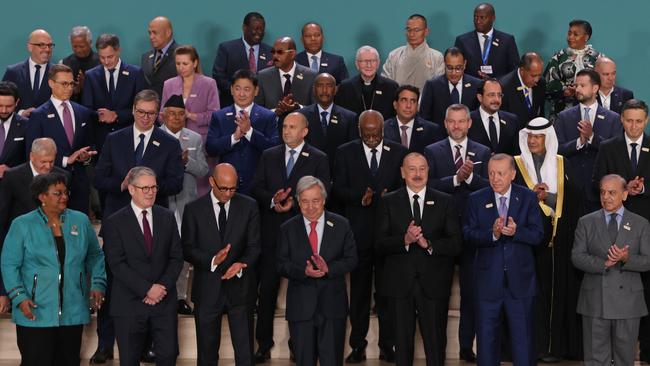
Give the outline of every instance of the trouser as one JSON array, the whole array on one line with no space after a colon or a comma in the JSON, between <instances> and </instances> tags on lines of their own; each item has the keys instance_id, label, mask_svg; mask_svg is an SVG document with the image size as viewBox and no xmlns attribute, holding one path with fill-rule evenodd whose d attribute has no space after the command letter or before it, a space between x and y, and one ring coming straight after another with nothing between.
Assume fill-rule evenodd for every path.
<instances>
[{"instance_id":1,"label":"trouser","mask_svg":"<svg viewBox=\"0 0 650 366\"><path fill-rule=\"evenodd\" d=\"M316 366L317 362L322 366L343 366L343 355L345 340L346 318L334 319L328 319L317 312L312 319L305 321L289 321L290 336L294 343L294 353L296 361L296 365L303 366Z\"/></svg>"},{"instance_id":2,"label":"trouser","mask_svg":"<svg viewBox=\"0 0 650 366\"><path fill-rule=\"evenodd\" d=\"M142 353L146 346L147 333L149 332L153 340L157 366L171 366L175 365L178 352L178 340L177 336L178 318L174 307L174 311L168 314L158 315L148 315L126 316L114 317L115 329L117 336L117 340L121 366L139 366Z\"/></svg>"},{"instance_id":3,"label":"trouser","mask_svg":"<svg viewBox=\"0 0 650 366\"><path fill-rule=\"evenodd\" d=\"M80 352L83 329L83 325L52 327L28 327L17 325L16 328L17 340L17 344L21 354L21 366L58 366L63 365L68 366L80 364ZM13 311L20 311L16 309Z\"/></svg>"},{"instance_id":4,"label":"trouser","mask_svg":"<svg viewBox=\"0 0 650 366\"><path fill-rule=\"evenodd\" d=\"M613 366L626 365L633 365L635 360L636 348L636 341L639 330L639 324L640 318L614 320L583 316L584 361L585 366L611 366L613 361Z\"/></svg>"}]
</instances>

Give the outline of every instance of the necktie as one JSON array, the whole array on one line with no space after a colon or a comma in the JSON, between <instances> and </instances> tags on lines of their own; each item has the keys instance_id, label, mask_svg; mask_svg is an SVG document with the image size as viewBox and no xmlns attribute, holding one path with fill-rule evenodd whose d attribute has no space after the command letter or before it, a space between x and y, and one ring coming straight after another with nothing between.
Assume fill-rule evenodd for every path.
<instances>
[{"instance_id":1,"label":"necktie","mask_svg":"<svg viewBox=\"0 0 650 366\"><path fill-rule=\"evenodd\" d=\"M421 217L419 199L419 195L415 194L413 196L413 214L414 224L419 226L421 221Z\"/></svg>"},{"instance_id":2,"label":"necktie","mask_svg":"<svg viewBox=\"0 0 650 366\"><path fill-rule=\"evenodd\" d=\"M291 79L291 75L289 74L284 74L284 78L286 79L284 86L283 93L284 96L286 96L291 93L291 86L292 88Z\"/></svg>"},{"instance_id":3,"label":"necktie","mask_svg":"<svg viewBox=\"0 0 650 366\"><path fill-rule=\"evenodd\" d=\"M310 67L314 72L318 73L319 69L318 60L317 56L313 55L311 57L311 63Z\"/></svg>"},{"instance_id":4,"label":"necktie","mask_svg":"<svg viewBox=\"0 0 650 366\"><path fill-rule=\"evenodd\" d=\"M321 120L320 120L324 135L327 136L328 118L328 112L326 111L324 111L320 113L321 115Z\"/></svg>"},{"instance_id":5,"label":"necktie","mask_svg":"<svg viewBox=\"0 0 650 366\"><path fill-rule=\"evenodd\" d=\"M460 95L458 90L458 86L459 85L455 84L450 94L451 100L451 104L459 104L460 102Z\"/></svg>"},{"instance_id":6,"label":"necktie","mask_svg":"<svg viewBox=\"0 0 650 366\"><path fill-rule=\"evenodd\" d=\"M372 154L370 164L370 170L372 175L375 176L377 175L378 169L377 153L377 149L374 148L370 150Z\"/></svg>"},{"instance_id":7,"label":"necktie","mask_svg":"<svg viewBox=\"0 0 650 366\"><path fill-rule=\"evenodd\" d=\"M218 202L219 207L220 209L218 219L219 232L222 243L223 242L225 235L226 226L227 220L226 214L225 203L221 202Z\"/></svg>"},{"instance_id":8,"label":"necktie","mask_svg":"<svg viewBox=\"0 0 650 366\"><path fill-rule=\"evenodd\" d=\"M493 154L494 152L495 154L498 146L498 139L496 127L495 123L494 118L493 116L489 116L489 137L491 144Z\"/></svg>"},{"instance_id":9,"label":"necktie","mask_svg":"<svg viewBox=\"0 0 650 366\"><path fill-rule=\"evenodd\" d=\"M142 214L142 224L144 237L144 241L145 247L149 256L151 256L153 247L153 239L151 229L149 222L147 218L147 211L143 209Z\"/></svg>"},{"instance_id":10,"label":"necktie","mask_svg":"<svg viewBox=\"0 0 650 366\"><path fill-rule=\"evenodd\" d=\"M504 196L503 196L499 198L500 202L498 210L499 216L505 220L507 217L508 208L506 204L507 198ZM504 225L506 224L504 221Z\"/></svg>"},{"instance_id":11,"label":"necktie","mask_svg":"<svg viewBox=\"0 0 650 366\"><path fill-rule=\"evenodd\" d=\"M489 56L490 47L489 40L490 42L490 38L487 34L483 34L484 41L483 44L482 60L484 65L488 64L487 63L487 60Z\"/></svg>"},{"instance_id":12,"label":"necktie","mask_svg":"<svg viewBox=\"0 0 650 366\"><path fill-rule=\"evenodd\" d=\"M289 158L287 162L286 169L286 173L287 177L289 177L293 168L295 163L294 156L294 154L297 152L293 149L292 148L289 152L290 154Z\"/></svg>"},{"instance_id":13,"label":"necktie","mask_svg":"<svg viewBox=\"0 0 650 366\"><path fill-rule=\"evenodd\" d=\"M37 94L39 90L40 86L40 73L41 65L35 65L36 70L35 73L33 83L33 90L34 94Z\"/></svg>"},{"instance_id":14,"label":"necktie","mask_svg":"<svg viewBox=\"0 0 650 366\"><path fill-rule=\"evenodd\" d=\"M523 86L523 89L525 100L526 105L529 111L529 113L532 109L532 103L530 97L530 88Z\"/></svg>"},{"instance_id":15,"label":"necktie","mask_svg":"<svg viewBox=\"0 0 650 366\"><path fill-rule=\"evenodd\" d=\"M4 148L5 140L5 136L6 132L5 125L4 126L5 121L0 119L0 154L2 154Z\"/></svg>"},{"instance_id":16,"label":"necktie","mask_svg":"<svg viewBox=\"0 0 650 366\"><path fill-rule=\"evenodd\" d=\"M630 144L631 148L631 152L630 157L633 173L633 175L636 175L637 165L638 161L637 160L637 151L636 149L638 144L636 143L632 143Z\"/></svg>"},{"instance_id":17,"label":"necktie","mask_svg":"<svg viewBox=\"0 0 650 366\"><path fill-rule=\"evenodd\" d=\"M68 103L62 101L61 105L63 108L63 123L66 136L70 145L71 146L72 146L74 137L74 130L71 113L68 107Z\"/></svg>"},{"instance_id":18,"label":"necktie","mask_svg":"<svg viewBox=\"0 0 650 366\"><path fill-rule=\"evenodd\" d=\"M407 131L409 127L405 125L401 125L403 126L400 126L401 132L401 144L407 148L408 148L408 137L406 131Z\"/></svg>"},{"instance_id":19,"label":"necktie","mask_svg":"<svg viewBox=\"0 0 650 366\"><path fill-rule=\"evenodd\" d=\"M461 155L461 150L462 146L459 144L457 145L455 145L456 153L455 151L454 159L454 163L456 167L457 171L462 167L463 163L463 159Z\"/></svg>"},{"instance_id":20,"label":"necktie","mask_svg":"<svg viewBox=\"0 0 650 366\"><path fill-rule=\"evenodd\" d=\"M585 107L584 109L583 120L590 121L591 121L589 111L590 113L590 109L589 107Z\"/></svg>"},{"instance_id":21,"label":"necktie","mask_svg":"<svg viewBox=\"0 0 650 366\"><path fill-rule=\"evenodd\" d=\"M318 237L316 229L317 223L317 221L311 221L310 223L310 227L309 240L313 255L317 255L318 253Z\"/></svg>"},{"instance_id":22,"label":"necktie","mask_svg":"<svg viewBox=\"0 0 650 366\"><path fill-rule=\"evenodd\" d=\"M136 165L140 165L142 161L144 152L144 141L145 137L144 133L139 135L140 141L136 148L135 153L135 159Z\"/></svg>"},{"instance_id":23,"label":"necktie","mask_svg":"<svg viewBox=\"0 0 650 366\"><path fill-rule=\"evenodd\" d=\"M616 240L618 232L618 224L616 219L617 217L617 213L612 213L611 215L610 213L610 218L608 226L608 233L611 241L613 244Z\"/></svg>"},{"instance_id":24,"label":"necktie","mask_svg":"<svg viewBox=\"0 0 650 366\"><path fill-rule=\"evenodd\" d=\"M162 50L156 50L155 53L156 54L154 62L154 71L157 71L160 65L162 58Z\"/></svg>"},{"instance_id":25,"label":"necktie","mask_svg":"<svg viewBox=\"0 0 650 366\"><path fill-rule=\"evenodd\" d=\"M115 87L114 76L115 68L113 68L108 70L109 74L109 84L108 88L109 92L109 95L112 101L114 99L115 91Z\"/></svg>"},{"instance_id":26,"label":"necktie","mask_svg":"<svg viewBox=\"0 0 650 366\"><path fill-rule=\"evenodd\" d=\"M249 52L248 58L249 64L249 69L253 72L255 73L257 69L257 64L253 47L250 47Z\"/></svg>"}]
</instances>

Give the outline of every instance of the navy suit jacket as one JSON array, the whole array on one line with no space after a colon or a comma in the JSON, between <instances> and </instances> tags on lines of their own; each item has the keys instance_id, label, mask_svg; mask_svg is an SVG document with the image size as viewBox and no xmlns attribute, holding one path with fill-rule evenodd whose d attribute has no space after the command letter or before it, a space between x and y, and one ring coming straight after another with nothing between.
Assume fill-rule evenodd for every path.
<instances>
[{"instance_id":1,"label":"navy suit jacket","mask_svg":"<svg viewBox=\"0 0 650 366\"><path fill-rule=\"evenodd\" d=\"M51 89L48 83L48 75L51 64L47 63L45 70L41 70L41 84L38 93L34 94L32 90L33 83L30 78L29 65L29 60L24 61L8 66L2 80L14 82L18 87L20 100L17 107L17 111L33 107L35 108L48 101L51 95Z\"/></svg>"},{"instance_id":2,"label":"navy suit jacket","mask_svg":"<svg viewBox=\"0 0 650 366\"><path fill-rule=\"evenodd\" d=\"M381 76L378 73L373 80L375 93L371 100L367 100L364 105L362 89L363 81L360 75L353 76L343 81L339 86L334 103L360 115L366 108L376 110L382 114L385 120L396 115L393 106L393 102L395 94L399 86L395 81Z\"/></svg>"},{"instance_id":3,"label":"navy suit jacket","mask_svg":"<svg viewBox=\"0 0 650 366\"><path fill-rule=\"evenodd\" d=\"M622 87L615 85L610 95L610 110L615 112L621 115L622 108L626 101L634 98L634 95L632 91ZM603 106L600 95L599 93L597 98L599 105Z\"/></svg>"},{"instance_id":4,"label":"navy suit jacket","mask_svg":"<svg viewBox=\"0 0 650 366\"><path fill-rule=\"evenodd\" d=\"M522 126L525 126L528 122L534 118L544 116L545 93L546 87L544 79L540 79L536 86L532 88L533 97L532 102L532 107L530 110L526 103L523 89L521 89L521 84L518 73L518 67L516 69L504 76L501 81L503 95L501 109L507 111L516 115Z\"/></svg>"},{"instance_id":5,"label":"navy suit jacket","mask_svg":"<svg viewBox=\"0 0 650 366\"><path fill-rule=\"evenodd\" d=\"M121 191L121 184L130 169L135 167L135 150L133 126L119 130L108 135L102 152L95 169L94 185L100 191L106 194L106 198L103 216L106 217L128 205L131 199L128 190ZM167 196L178 194L183 189L184 167L181 156L182 154L179 141L174 137L155 126L145 150L141 165L151 168L156 174L157 184L159 188L156 198L156 204L167 206Z\"/></svg>"},{"instance_id":6,"label":"navy suit jacket","mask_svg":"<svg viewBox=\"0 0 650 366\"><path fill-rule=\"evenodd\" d=\"M341 83L341 82L349 77L348 71L343 57L338 55L333 54L322 51L320 61L318 73L327 73L335 77L337 85ZM308 60L307 52L303 50L296 55L295 61L300 64L309 68L311 67L311 60Z\"/></svg>"},{"instance_id":7,"label":"navy suit jacket","mask_svg":"<svg viewBox=\"0 0 650 366\"><path fill-rule=\"evenodd\" d=\"M254 103L250 118L253 131L250 141L243 136L236 145L231 145L231 136L236 129L235 118L236 109L233 104L213 113L206 140L205 148L209 156L218 156L221 162L226 162L231 164L236 168L238 176L238 191L245 194L249 193L254 175L262 152L268 148L279 144L276 113Z\"/></svg>"},{"instance_id":8,"label":"navy suit jacket","mask_svg":"<svg viewBox=\"0 0 650 366\"><path fill-rule=\"evenodd\" d=\"M515 235L511 237L501 235L497 241L493 240L492 226L499 215L494 192L490 186L470 194L465 214L463 229L464 238L477 249L474 263L475 299L480 300L498 300L506 298L506 287L514 298L528 298L536 295L536 284L534 246L538 245L542 239L544 234L538 201L534 192L516 184L511 184L511 193L508 205L508 216L512 217L517 226Z\"/></svg>"},{"instance_id":9,"label":"navy suit jacket","mask_svg":"<svg viewBox=\"0 0 650 366\"><path fill-rule=\"evenodd\" d=\"M114 124L98 123L95 129L95 143L98 149L102 149L106 136L110 133L133 124L133 101L136 94L147 87L143 71L140 67L128 64L122 61L119 72L114 98L112 99L108 91L104 67L99 65L87 71L86 73L82 95L82 104L95 111L101 108L105 108L117 113L118 119Z\"/></svg>"},{"instance_id":10,"label":"navy suit jacket","mask_svg":"<svg viewBox=\"0 0 650 366\"><path fill-rule=\"evenodd\" d=\"M484 126L478 109L470 113L472 120L472 125L469 130L468 134L468 138L490 148L493 153L506 153L512 156L519 155L520 151L519 144L519 137L518 133L521 128L520 123L516 115L502 110L497 111L500 121L495 121L495 123L500 123L500 130L497 148L493 150L490 142L489 135Z\"/></svg>"},{"instance_id":11,"label":"navy suit jacket","mask_svg":"<svg viewBox=\"0 0 650 366\"><path fill-rule=\"evenodd\" d=\"M156 91L161 99L165 80L177 76L177 73L175 63L175 51L178 45L173 39L165 54L162 57L158 69L154 70L155 54L156 50L153 48L142 54L140 64L146 81L152 90Z\"/></svg>"},{"instance_id":12,"label":"navy suit jacket","mask_svg":"<svg viewBox=\"0 0 650 366\"><path fill-rule=\"evenodd\" d=\"M419 117L415 117L408 148L408 152L417 152L421 154L423 153L426 146L441 140L445 138L445 134L440 126L429 121L423 119ZM401 132L398 126L397 116L384 121L384 138L393 141L397 143L401 143Z\"/></svg>"},{"instance_id":13,"label":"navy suit jacket","mask_svg":"<svg viewBox=\"0 0 650 366\"><path fill-rule=\"evenodd\" d=\"M219 93L219 98L221 105L229 105L234 102L230 93L230 88L233 74L240 69L249 69L248 52L241 37L233 40L222 42L218 47L212 70L212 77L216 80ZM259 43L259 53L257 63L257 72L269 67L273 66L272 57L270 51L272 47L264 43Z\"/></svg>"},{"instance_id":14,"label":"navy suit jacket","mask_svg":"<svg viewBox=\"0 0 650 366\"><path fill-rule=\"evenodd\" d=\"M516 68L520 59L518 50L514 36L494 29L492 37L492 42L487 62L487 65L492 65L492 77L498 78L508 73ZM454 45L462 50L467 62L466 69L466 73L476 77L480 77L478 73L482 64L483 66L481 51L476 31L474 30L458 36L457 37Z\"/></svg>"},{"instance_id":15,"label":"navy suit jacket","mask_svg":"<svg viewBox=\"0 0 650 366\"><path fill-rule=\"evenodd\" d=\"M451 97L448 84L450 83L445 75L441 75L434 78L427 80L423 88L420 101L419 114L422 118L433 122L439 125L444 129L444 121L446 110L451 104ZM462 80L463 90L460 102L466 106L471 110L478 108L479 104L477 97L477 89L481 80L469 75L465 74Z\"/></svg>"},{"instance_id":16,"label":"navy suit jacket","mask_svg":"<svg viewBox=\"0 0 650 366\"><path fill-rule=\"evenodd\" d=\"M25 142L25 132L29 121L16 113L14 113L5 140L4 148L0 152L0 164L4 164L10 167L13 167L26 162L27 158ZM31 145L28 149L31 150Z\"/></svg>"}]
</instances>

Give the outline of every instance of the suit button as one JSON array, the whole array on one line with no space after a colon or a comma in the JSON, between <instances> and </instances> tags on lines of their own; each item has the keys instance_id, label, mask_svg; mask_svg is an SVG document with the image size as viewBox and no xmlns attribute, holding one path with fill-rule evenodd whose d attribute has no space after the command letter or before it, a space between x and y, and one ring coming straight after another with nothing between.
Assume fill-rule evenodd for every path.
<instances>
[{"instance_id":1,"label":"suit button","mask_svg":"<svg viewBox=\"0 0 650 366\"><path fill-rule=\"evenodd\" d=\"M622 284L620 287L619 285L619 289L623 289L623 288Z\"/></svg>"}]
</instances>

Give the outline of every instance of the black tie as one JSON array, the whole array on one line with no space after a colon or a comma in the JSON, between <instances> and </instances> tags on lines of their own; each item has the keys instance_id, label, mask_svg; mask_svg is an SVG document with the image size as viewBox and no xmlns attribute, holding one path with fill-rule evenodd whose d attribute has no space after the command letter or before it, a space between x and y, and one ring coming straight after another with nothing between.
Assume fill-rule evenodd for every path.
<instances>
[{"instance_id":1,"label":"black tie","mask_svg":"<svg viewBox=\"0 0 650 366\"><path fill-rule=\"evenodd\" d=\"M321 124L323 132L324 135L327 136L328 118L327 120L328 113L327 111L323 111L322 113L321 111Z\"/></svg>"},{"instance_id":2,"label":"black tie","mask_svg":"<svg viewBox=\"0 0 650 366\"><path fill-rule=\"evenodd\" d=\"M115 68L113 68L108 70L109 74L109 89L108 87L109 92L109 96L112 101L114 99L115 91L114 74Z\"/></svg>"},{"instance_id":3,"label":"black tie","mask_svg":"<svg viewBox=\"0 0 650 366\"><path fill-rule=\"evenodd\" d=\"M498 146L498 140L495 122L493 116L489 116L489 137L491 144L493 154L494 152L495 154Z\"/></svg>"},{"instance_id":4,"label":"black tie","mask_svg":"<svg viewBox=\"0 0 650 366\"><path fill-rule=\"evenodd\" d=\"M136 148L135 153L135 159L136 165L140 165L141 161L142 162L144 150L144 143L145 137L144 133L139 135L140 141Z\"/></svg>"},{"instance_id":5,"label":"black tie","mask_svg":"<svg viewBox=\"0 0 650 366\"><path fill-rule=\"evenodd\" d=\"M612 213L611 215L610 213L610 218L608 226L608 232L610 239L612 243L616 243L615 242L618 232L618 226L616 218L617 218L617 213Z\"/></svg>"},{"instance_id":6,"label":"black tie","mask_svg":"<svg viewBox=\"0 0 650 366\"><path fill-rule=\"evenodd\" d=\"M33 82L33 92L35 96L38 92L40 87L40 73L41 65L35 65L36 70Z\"/></svg>"},{"instance_id":7,"label":"black tie","mask_svg":"<svg viewBox=\"0 0 650 366\"><path fill-rule=\"evenodd\" d=\"M638 163L637 158L637 151L636 149L638 144L636 143L631 143L631 152L630 156L633 173L636 177L636 172Z\"/></svg>"},{"instance_id":8,"label":"black tie","mask_svg":"<svg viewBox=\"0 0 650 366\"><path fill-rule=\"evenodd\" d=\"M460 95L458 89L458 85L456 84L454 85L450 95L451 97L451 104L459 104L460 102Z\"/></svg>"},{"instance_id":9,"label":"black tie","mask_svg":"<svg viewBox=\"0 0 650 366\"><path fill-rule=\"evenodd\" d=\"M285 96L286 96L291 93L292 84L291 83L291 75L289 74L284 74L284 76L286 80L284 85L283 94Z\"/></svg>"},{"instance_id":10,"label":"black tie","mask_svg":"<svg viewBox=\"0 0 650 366\"><path fill-rule=\"evenodd\" d=\"M414 224L419 226L421 221L420 206L418 201L420 197L416 194L414 195L413 196L413 212Z\"/></svg>"},{"instance_id":11,"label":"black tie","mask_svg":"<svg viewBox=\"0 0 650 366\"><path fill-rule=\"evenodd\" d=\"M223 241L225 236L226 224L227 220L226 215L225 203L221 202L218 202L219 208L220 208L218 220L219 231L220 237L223 243Z\"/></svg>"},{"instance_id":12,"label":"black tie","mask_svg":"<svg viewBox=\"0 0 650 366\"><path fill-rule=\"evenodd\" d=\"M377 175L378 169L377 153L377 149L374 148L370 150L372 154L370 164L370 170L372 175L375 176Z\"/></svg>"}]
</instances>

